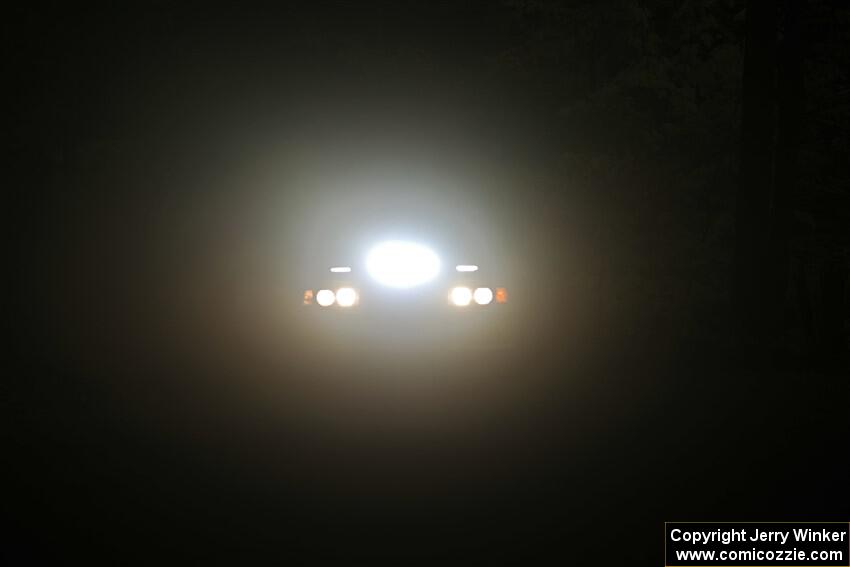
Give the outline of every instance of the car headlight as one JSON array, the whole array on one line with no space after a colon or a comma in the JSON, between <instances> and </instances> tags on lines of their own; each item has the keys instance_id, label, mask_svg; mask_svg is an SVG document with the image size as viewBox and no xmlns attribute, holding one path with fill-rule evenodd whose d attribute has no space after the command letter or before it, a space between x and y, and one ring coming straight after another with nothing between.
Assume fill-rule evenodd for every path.
<instances>
[{"instance_id":1,"label":"car headlight","mask_svg":"<svg viewBox=\"0 0 850 567\"><path fill-rule=\"evenodd\" d=\"M476 288L473 294L473 298L476 303L480 305L486 305L492 302L494 296L492 290L489 288Z\"/></svg>"},{"instance_id":2,"label":"car headlight","mask_svg":"<svg viewBox=\"0 0 850 567\"><path fill-rule=\"evenodd\" d=\"M336 301L339 306L344 307L350 307L356 304L358 299L357 292L352 288L348 287L344 287L337 290L336 295Z\"/></svg>"},{"instance_id":3,"label":"car headlight","mask_svg":"<svg viewBox=\"0 0 850 567\"><path fill-rule=\"evenodd\" d=\"M467 287L454 287L450 293L450 301L457 306L466 306L470 304L473 296L472 290Z\"/></svg>"},{"instance_id":4,"label":"car headlight","mask_svg":"<svg viewBox=\"0 0 850 567\"><path fill-rule=\"evenodd\" d=\"M327 307L333 305L335 301L335 296L334 292L328 289L322 289L317 292L315 297L318 304L323 307Z\"/></svg>"}]
</instances>

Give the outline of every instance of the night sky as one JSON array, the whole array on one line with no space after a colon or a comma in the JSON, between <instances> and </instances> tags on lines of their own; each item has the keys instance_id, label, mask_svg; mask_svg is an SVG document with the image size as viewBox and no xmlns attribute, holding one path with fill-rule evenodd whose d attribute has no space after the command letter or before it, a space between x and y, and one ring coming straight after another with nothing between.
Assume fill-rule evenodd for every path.
<instances>
[{"instance_id":1,"label":"night sky","mask_svg":"<svg viewBox=\"0 0 850 567\"><path fill-rule=\"evenodd\" d=\"M7 369L0 392L4 475L2 563L11 565L155 562L338 564L523 562L662 564L664 521L848 521L850 267L850 9L821 0L611 1L506 0L489 2L282 2L273 8L149 5L143 8L17 7L2 18L6 103ZM302 305L303 290L320 286L329 266L356 264L374 241L399 235L431 244L448 265L477 262L488 285L508 287L509 303L462 313L398 298L364 319Z\"/></svg>"}]
</instances>

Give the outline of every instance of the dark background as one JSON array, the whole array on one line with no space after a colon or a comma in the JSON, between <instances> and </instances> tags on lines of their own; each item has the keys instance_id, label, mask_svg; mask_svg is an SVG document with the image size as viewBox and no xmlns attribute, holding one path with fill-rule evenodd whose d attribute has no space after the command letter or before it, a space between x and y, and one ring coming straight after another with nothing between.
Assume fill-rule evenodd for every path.
<instances>
[{"instance_id":1,"label":"dark background","mask_svg":"<svg viewBox=\"0 0 850 567\"><path fill-rule=\"evenodd\" d=\"M3 17L6 94L6 202L9 367L2 389L4 558L9 565L90 560L326 562L524 560L662 562L664 521L848 520L848 369L848 157L850 11L843 4L815 1L490 2L284 3L272 10L149 5L143 9L48 6L14 9ZM460 241L510 282L514 350L493 356L459 350L450 355L352 353L305 331L300 302L305 278L370 239L381 222L438 238L444 249Z\"/></svg>"}]
</instances>

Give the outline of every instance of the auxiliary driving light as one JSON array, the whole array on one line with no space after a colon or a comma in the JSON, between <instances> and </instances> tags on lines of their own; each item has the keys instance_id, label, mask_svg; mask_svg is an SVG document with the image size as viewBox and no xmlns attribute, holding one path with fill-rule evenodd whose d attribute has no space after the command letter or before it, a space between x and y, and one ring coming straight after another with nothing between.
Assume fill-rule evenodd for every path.
<instances>
[{"instance_id":1,"label":"auxiliary driving light","mask_svg":"<svg viewBox=\"0 0 850 567\"><path fill-rule=\"evenodd\" d=\"M492 302L494 296L492 290L489 288L476 288L473 294L473 298L476 303L480 305L486 305Z\"/></svg>"},{"instance_id":2,"label":"auxiliary driving light","mask_svg":"<svg viewBox=\"0 0 850 567\"><path fill-rule=\"evenodd\" d=\"M469 306L473 296L472 290L467 287L454 287L450 293L450 301L457 306Z\"/></svg>"},{"instance_id":3,"label":"auxiliary driving light","mask_svg":"<svg viewBox=\"0 0 850 567\"><path fill-rule=\"evenodd\" d=\"M409 288L429 282L437 276L440 270L440 261L435 252L423 245L405 241L394 240L380 243L369 252L366 261L367 270L371 277L381 284L392 288Z\"/></svg>"},{"instance_id":4,"label":"auxiliary driving light","mask_svg":"<svg viewBox=\"0 0 850 567\"><path fill-rule=\"evenodd\" d=\"M333 305L335 301L335 296L334 292L328 289L322 289L317 292L315 297L318 304L323 307L327 307Z\"/></svg>"},{"instance_id":5,"label":"auxiliary driving light","mask_svg":"<svg viewBox=\"0 0 850 567\"><path fill-rule=\"evenodd\" d=\"M356 304L358 298L357 293L353 288L348 287L344 287L337 290L336 295L336 300L338 305L342 307L350 307Z\"/></svg>"}]
</instances>

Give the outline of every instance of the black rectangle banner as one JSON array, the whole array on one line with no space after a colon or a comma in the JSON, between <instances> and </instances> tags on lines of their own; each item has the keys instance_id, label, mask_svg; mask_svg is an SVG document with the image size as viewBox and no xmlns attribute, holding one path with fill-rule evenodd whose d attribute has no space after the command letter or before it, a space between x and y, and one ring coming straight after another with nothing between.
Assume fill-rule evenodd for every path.
<instances>
[{"instance_id":1,"label":"black rectangle banner","mask_svg":"<svg viewBox=\"0 0 850 567\"><path fill-rule=\"evenodd\" d=\"M850 524L834 522L819 523L745 522L730 523L712 522L697 523L687 522L666 522L665 527L665 566L673 567L722 566L812 566L829 567L850 566Z\"/></svg>"}]
</instances>

